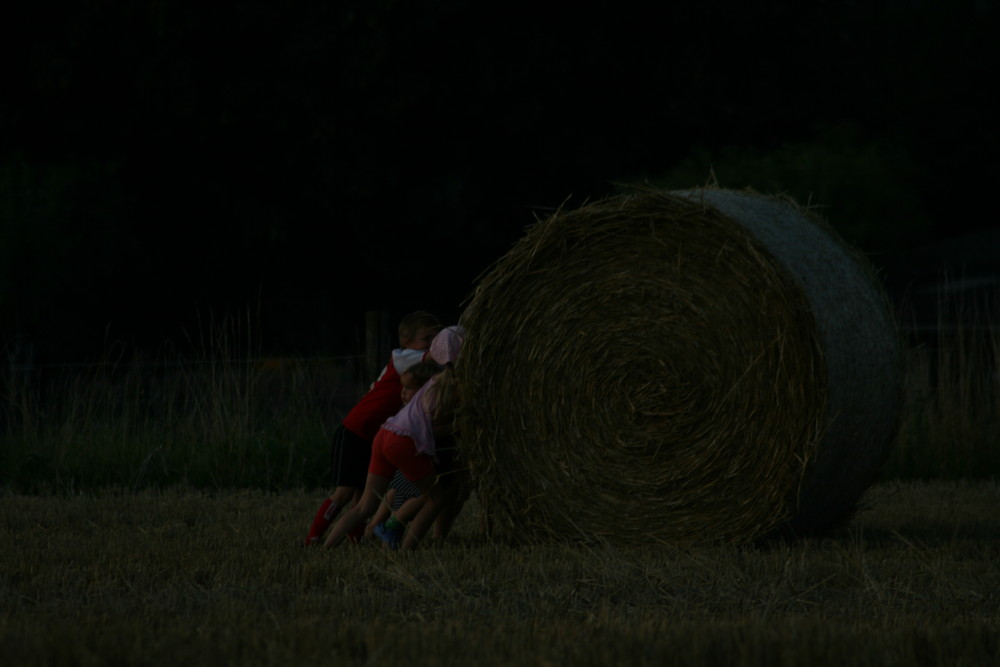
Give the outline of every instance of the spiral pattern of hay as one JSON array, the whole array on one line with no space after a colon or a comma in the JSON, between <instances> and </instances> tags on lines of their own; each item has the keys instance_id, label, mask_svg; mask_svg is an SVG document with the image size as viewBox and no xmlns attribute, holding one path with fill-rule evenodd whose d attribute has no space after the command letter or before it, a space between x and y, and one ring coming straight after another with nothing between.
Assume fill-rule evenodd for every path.
<instances>
[{"instance_id":1,"label":"spiral pattern of hay","mask_svg":"<svg viewBox=\"0 0 1000 667\"><path fill-rule=\"evenodd\" d=\"M746 542L784 525L804 529L830 524L848 515L884 459L895 421L898 379L895 329L871 273L825 227L785 200L729 191L708 189L686 192L645 192L612 198L555 215L533 226L479 283L461 319L468 332L459 366L464 406L460 421L463 451L478 480L480 499L494 537L519 541L583 535L623 542L724 540Z\"/></svg>"}]
</instances>

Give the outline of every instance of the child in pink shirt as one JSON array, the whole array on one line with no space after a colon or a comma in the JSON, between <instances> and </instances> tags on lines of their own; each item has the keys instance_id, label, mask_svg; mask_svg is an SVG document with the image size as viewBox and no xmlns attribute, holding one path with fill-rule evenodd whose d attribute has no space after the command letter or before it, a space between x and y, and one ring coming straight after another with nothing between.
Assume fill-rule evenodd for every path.
<instances>
[{"instance_id":1,"label":"child in pink shirt","mask_svg":"<svg viewBox=\"0 0 1000 667\"><path fill-rule=\"evenodd\" d=\"M417 311L402 318L398 328L400 348L393 350L391 359L369 390L344 418L334 435L331 458L335 488L329 497L325 499L316 512L305 540L305 545L318 544L322 536L342 509L352 501L357 499L365 485L365 474L370 461L372 442L384 422L402 408L402 383L399 375L423 360L432 341L441 328L439 320L434 316L423 311Z\"/></svg>"}]
</instances>

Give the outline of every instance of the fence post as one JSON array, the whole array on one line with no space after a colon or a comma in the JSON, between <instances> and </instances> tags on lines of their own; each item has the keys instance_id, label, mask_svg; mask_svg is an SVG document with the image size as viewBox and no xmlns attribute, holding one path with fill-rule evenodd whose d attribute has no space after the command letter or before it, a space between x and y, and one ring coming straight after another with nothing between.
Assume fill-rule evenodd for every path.
<instances>
[{"instance_id":1,"label":"fence post","mask_svg":"<svg viewBox=\"0 0 1000 667\"><path fill-rule=\"evenodd\" d=\"M366 311L366 337L365 364L366 386L377 378L382 369L388 361L392 344L389 323L389 315L387 311Z\"/></svg>"}]
</instances>

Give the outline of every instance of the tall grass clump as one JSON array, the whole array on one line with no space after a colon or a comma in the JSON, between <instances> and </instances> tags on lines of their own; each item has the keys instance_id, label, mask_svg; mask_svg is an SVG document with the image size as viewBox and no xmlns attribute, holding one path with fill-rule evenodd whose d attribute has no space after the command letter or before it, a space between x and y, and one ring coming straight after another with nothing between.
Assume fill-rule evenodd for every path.
<instances>
[{"instance_id":1,"label":"tall grass clump","mask_svg":"<svg viewBox=\"0 0 1000 667\"><path fill-rule=\"evenodd\" d=\"M995 314L1000 301L1000 292L978 298L958 301L940 300L937 311L937 322L932 332L923 331L916 325L906 364L905 401L895 449L885 471L887 476L903 478L978 479L1000 477L1000 325Z\"/></svg>"},{"instance_id":2,"label":"tall grass clump","mask_svg":"<svg viewBox=\"0 0 1000 667\"><path fill-rule=\"evenodd\" d=\"M321 485L328 466L329 432L354 397L355 359L263 359L253 350L252 337L241 323L231 320L218 325L192 345L193 352L164 351L152 360L118 346L111 346L100 362L70 366L44 367L28 377L5 368L0 386L3 413L0 452L0 483L24 490L65 490L110 486L136 489L185 483L202 489L242 487L273 489Z\"/></svg>"}]
</instances>

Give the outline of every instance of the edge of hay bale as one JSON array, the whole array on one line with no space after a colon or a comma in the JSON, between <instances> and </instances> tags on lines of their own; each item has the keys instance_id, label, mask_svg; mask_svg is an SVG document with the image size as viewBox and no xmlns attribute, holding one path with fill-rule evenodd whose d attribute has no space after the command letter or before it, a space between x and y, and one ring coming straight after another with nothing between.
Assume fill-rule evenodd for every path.
<instances>
[{"instance_id":1,"label":"edge of hay bale","mask_svg":"<svg viewBox=\"0 0 1000 667\"><path fill-rule=\"evenodd\" d=\"M808 299L821 342L827 373L827 429L805 471L796 497L789 500L792 517L786 527L794 532L814 532L842 523L854 514L859 500L889 456L897 428L902 396L902 349L899 329L886 295L866 257L849 247L822 219L784 197L765 196L749 190L739 191L709 188L673 192L674 194L713 208L743 225L790 274ZM803 218L812 224L800 224Z\"/></svg>"}]
</instances>

